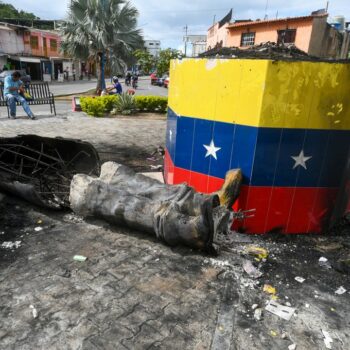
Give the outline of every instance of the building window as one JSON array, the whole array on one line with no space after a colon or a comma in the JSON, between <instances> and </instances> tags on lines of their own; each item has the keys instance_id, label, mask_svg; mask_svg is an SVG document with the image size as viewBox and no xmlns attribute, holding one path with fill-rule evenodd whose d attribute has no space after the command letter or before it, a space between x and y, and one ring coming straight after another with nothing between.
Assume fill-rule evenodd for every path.
<instances>
[{"instance_id":1,"label":"building window","mask_svg":"<svg viewBox=\"0 0 350 350\"><path fill-rule=\"evenodd\" d=\"M241 45L239 46L250 46L254 45L255 41L255 32L249 32L247 33L242 33L241 38Z\"/></svg>"},{"instance_id":2,"label":"building window","mask_svg":"<svg viewBox=\"0 0 350 350\"><path fill-rule=\"evenodd\" d=\"M57 51L57 40L55 39L50 39L50 47L51 51Z\"/></svg>"},{"instance_id":3,"label":"building window","mask_svg":"<svg viewBox=\"0 0 350 350\"><path fill-rule=\"evenodd\" d=\"M38 36L30 36L30 44L32 49L39 49L39 45Z\"/></svg>"},{"instance_id":4,"label":"building window","mask_svg":"<svg viewBox=\"0 0 350 350\"><path fill-rule=\"evenodd\" d=\"M280 44L284 43L286 44L293 43L295 42L296 34L296 29L287 29L285 30L278 30L278 38L277 43Z\"/></svg>"}]
</instances>

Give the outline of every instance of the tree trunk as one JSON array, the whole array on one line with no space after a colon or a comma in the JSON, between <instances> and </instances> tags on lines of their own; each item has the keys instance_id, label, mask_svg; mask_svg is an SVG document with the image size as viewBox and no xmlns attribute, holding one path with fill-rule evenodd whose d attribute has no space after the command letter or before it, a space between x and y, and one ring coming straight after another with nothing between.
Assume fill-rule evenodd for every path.
<instances>
[{"instance_id":1,"label":"tree trunk","mask_svg":"<svg viewBox=\"0 0 350 350\"><path fill-rule=\"evenodd\" d=\"M102 52L98 54L98 58L99 62L98 67L98 77L96 89L96 91L99 95L105 88L106 90L105 77L105 56L104 52Z\"/></svg>"}]
</instances>

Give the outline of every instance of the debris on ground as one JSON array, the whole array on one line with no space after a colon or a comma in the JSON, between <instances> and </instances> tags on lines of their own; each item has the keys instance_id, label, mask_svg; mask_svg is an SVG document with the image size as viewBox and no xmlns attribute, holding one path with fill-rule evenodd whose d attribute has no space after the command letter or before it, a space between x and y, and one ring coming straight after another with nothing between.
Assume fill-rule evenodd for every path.
<instances>
[{"instance_id":1,"label":"debris on ground","mask_svg":"<svg viewBox=\"0 0 350 350\"><path fill-rule=\"evenodd\" d=\"M73 214L75 213L70 213L68 214L67 214L63 216L63 220L66 222L81 223L85 220L80 216Z\"/></svg>"},{"instance_id":2,"label":"debris on ground","mask_svg":"<svg viewBox=\"0 0 350 350\"><path fill-rule=\"evenodd\" d=\"M254 314L254 318L258 321L260 321L262 318L262 310L261 308L257 308L256 310L255 308Z\"/></svg>"},{"instance_id":3,"label":"debris on ground","mask_svg":"<svg viewBox=\"0 0 350 350\"><path fill-rule=\"evenodd\" d=\"M329 332L326 331L322 329L322 331L324 338L324 342L327 349L332 349L332 345L330 344L334 341L333 340L330 336Z\"/></svg>"},{"instance_id":4,"label":"debris on ground","mask_svg":"<svg viewBox=\"0 0 350 350\"><path fill-rule=\"evenodd\" d=\"M75 255L73 258L73 260L81 262L83 262L87 260L87 257L80 255Z\"/></svg>"},{"instance_id":5,"label":"debris on ground","mask_svg":"<svg viewBox=\"0 0 350 350\"><path fill-rule=\"evenodd\" d=\"M345 293L347 290L342 286L338 288L335 292L335 294L341 295Z\"/></svg>"},{"instance_id":6,"label":"debris on ground","mask_svg":"<svg viewBox=\"0 0 350 350\"><path fill-rule=\"evenodd\" d=\"M276 289L272 286L268 284L266 284L263 286L263 290L265 293L275 295L276 293Z\"/></svg>"},{"instance_id":7,"label":"debris on ground","mask_svg":"<svg viewBox=\"0 0 350 350\"><path fill-rule=\"evenodd\" d=\"M266 259L268 256L268 251L264 248L254 246L250 246L246 248L246 252L247 254L255 256L256 260L258 261Z\"/></svg>"},{"instance_id":8,"label":"debris on ground","mask_svg":"<svg viewBox=\"0 0 350 350\"><path fill-rule=\"evenodd\" d=\"M1 244L1 248L8 249L16 249L20 247L21 245L21 241L6 241Z\"/></svg>"},{"instance_id":9,"label":"debris on ground","mask_svg":"<svg viewBox=\"0 0 350 350\"><path fill-rule=\"evenodd\" d=\"M296 279L295 280L300 283L303 283L305 280L305 278L298 276L294 278Z\"/></svg>"},{"instance_id":10,"label":"debris on ground","mask_svg":"<svg viewBox=\"0 0 350 350\"><path fill-rule=\"evenodd\" d=\"M243 268L246 273L251 277L254 278L258 278L262 276L264 274L256 268L250 260L244 260L243 263Z\"/></svg>"},{"instance_id":11,"label":"debris on ground","mask_svg":"<svg viewBox=\"0 0 350 350\"><path fill-rule=\"evenodd\" d=\"M43 228L38 226L39 227L35 227L34 230L34 231L39 232L43 230Z\"/></svg>"},{"instance_id":12,"label":"debris on ground","mask_svg":"<svg viewBox=\"0 0 350 350\"><path fill-rule=\"evenodd\" d=\"M30 305L30 309L32 309L32 312L33 318L37 318L38 316L38 312L36 308L32 305Z\"/></svg>"},{"instance_id":13,"label":"debris on ground","mask_svg":"<svg viewBox=\"0 0 350 350\"><path fill-rule=\"evenodd\" d=\"M283 319L289 321L293 315L295 311L295 308L294 308L287 306L282 305L277 302L271 299L265 308L265 309L273 314L278 316Z\"/></svg>"},{"instance_id":14,"label":"debris on ground","mask_svg":"<svg viewBox=\"0 0 350 350\"><path fill-rule=\"evenodd\" d=\"M296 350L296 344L292 343L294 344L292 344L288 346L288 350Z\"/></svg>"},{"instance_id":15,"label":"debris on ground","mask_svg":"<svg viewBox=\"0 0 350 350\"><path fill-rule=\"evenodd\" d=\"M331 265L328 260L328 259L324 257L320 257L319 260L319 266L320 266L327 269L331 269Z\"/></svg>"}]
</instances>

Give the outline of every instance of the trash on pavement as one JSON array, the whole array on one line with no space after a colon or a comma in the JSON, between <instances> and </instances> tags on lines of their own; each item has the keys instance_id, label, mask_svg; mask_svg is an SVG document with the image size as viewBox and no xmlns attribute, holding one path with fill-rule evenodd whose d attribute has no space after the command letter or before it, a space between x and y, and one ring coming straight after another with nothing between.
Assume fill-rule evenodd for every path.
<instances>
[{"instance_id":1,"label":"trash on pavement","mask_svg":"<svg viewBox=\"0 0 350 350\"><path fill-rule=\"evenodd\" d=\"M276 337L278 335L276 331L272 330L270 332L271 336Z\"/></svg>"},{"instance_id":2,"label":"trash on pavement","mask_svg":"<svg viewBox=\"0 0 350 350\"><path fill-rule=\"evenodd\" d=\"M335 294L341 295L345 293L347 290L342 286L338 288L335 292Z\"/></svg>"},{"instance_id":3,"label":"trash on pavement","mask_svg":"<svg viewBox=\"0 0 350 350\"><path fill-rule=\"evenodd\" d=\"M75 255L73 258L73 260L83 262L87 260L87 257L80 255Z\"/></svg>"},{"instance_id":4,"label":"trash on pavement","mask_svg":"<svg viewBox=\"0 0 350 350\"><path fill-rule=\"evenodd\" d=\"M258 306L258 304L253 304L252 306L252 310L255 310Z\"/></svg>"},{"instance_id":5,"label":"trash on pavement","mask_svg":"<svg viewBox=\"0 0 350 350\"><path fill-rule=\"evenodd\" d=\"M272 286L268 284L265 284L263 288L263 291L268 294L272 294L272 295L276 294L276 289Z\"/></svg>"},{"instance_id":6,"label":"trash on pavement","mask_svg":"<svg viewBox=\"0 0 350 350\"><path fill-rule=\"evenodd\" d=\"M44 229L41 227L36 227L35 226L34 231L38 232Z\"/></svg>"},{"instance_id":7,"label":"trash on pavement","mask_svg":"<svg viewBox=\"0 0 350 350\"><path fill-rule=\"evenodd\" d=\"M330 337L329 332L326 331L322 329L322 331L324 338L324 342L327 349L332 349L332 345L331 344L333 341L334 340Z\"/></svg>"},{"instance_id":8,"label":"trash on pavement","mask_svg":"<svg viewBox=\"0 0 350 350\"><path fill-rule=\"evenodd\" d=\"M331 269L331 266L327 258L323 257L320 257L319 260L319 266L329 269Z\"/></svg>"},{"instance_id":9,"label":"trash on pavement","mask_svg":"<svg viewBox=\"0 0 350 350\"><path fill-rule=\"evenodd\" d=\"M251 277L254 278L258 278L262 276L264 274L256 268L252 263L252 262L248 260L244 260L243 264L243 268L246 273Z\"/></svg>"},{"instance_id":10,"label":"trash on pavement","mask_svg":"<svg viewBox=\"0 0 350 350\"><path fill-rule=\"evenodd\" d=\"M40 219L38 221L37 219L37 224L42 224L43 221Z\"/></svg>"},{"instance_id":11,"label":"trash on pavement","mask_svg":"<svg viewBox=\"0 0 350 350\"><path fill-rule=\"evenodd\" d=\"M295 312L295 308L290 307L282 305L271 299L265 308L265 309L273 314L278 316L285 320L289 321L294 313Z\"/></svg>"},{"instance_id":12,"label":"trash on pavement","mask_svg":"<svg viewBox=\"0 0 350 350\"><path fill-rule=\"evenodd\" d=\"M32 305L30 305L30 307L32 310L32 312L33 318L37 318L38 316L38 312L36 308Z\"/></svg>"},{"instance_id":13,"label":"trash on pavement","mask_svg":"<svg viewBox=\"0 0 350 350\"><path fill-rule=\"evenodd\" d=\"M254 314L254 318L258 321L260 321L262 318L262 310L261 308L257 308L256 310L255 308Z\"/></svg>"},{"instance_id":14,"label":"trash on pavement","mask_svg":"<svg viewBox=\"0 0 350 350\"><path fill-rule=\"evenodd\" d=\"M267 258L268 256L268 252L266 249L259 247L253 246L249 246L251 247L247 247L246 252L251 255L255 256L257 260L262 260Z\"/></svg>"},{"instance_id":15,"label":"trash on pavement","mask_svg":"<svg viewBox=\"0 0 350 350\"><path fill-rule=\"evenodd\" d=\"M1 244L1 248L8 249L16 249L20 247L21 245L21 241L5 241Z\"/></svg>"},{"instance_id":16,"label":"trash on pavement","mask_svg":"<svg viewBox=\"0 0 350 350\"><path fill-rule=\"evenodd\" d=\"M303 283L305 280L305 278L298 276L294 278L296 279L295 280L300 283Z\"/></svg>"},{"instance_id":17,"label":"trash on pavement","mask_svg":"<svg viewBox=\"0 0 350 350\"><path fill-rule=\"evenodd\" d=\"M288 346L288 350L295 350L296 348L296 344L292 344Z\"/></svg>"}]
</instances>

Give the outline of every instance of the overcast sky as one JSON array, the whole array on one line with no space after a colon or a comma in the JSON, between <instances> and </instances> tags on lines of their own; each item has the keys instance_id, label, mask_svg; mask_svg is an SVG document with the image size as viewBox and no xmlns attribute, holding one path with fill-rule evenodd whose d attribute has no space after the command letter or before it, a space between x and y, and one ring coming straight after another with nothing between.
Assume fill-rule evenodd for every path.
<instances>
[{"instance_id":1,"label":"overcast sky","mask_svg":"<svg viewBox=\"0 0 350 350\"><path fill-rule=\"evenodd\" d=\"M307 15L313 11L325 7L327 0L233 0L221 0L217 1L207 0L131 0L140 12L139 25L143 30L146 39L156 39L161 40L163 48L170 47L179 49L182 45L182 38L184 34L184 26L188 24L188 34L206 34L206 30L212 23L215 15L217 20L220 19L233 7L234 19L260 18L264 18L266 6L267 4L267 14L269 18L276 18L276 13L280 17ZM4 0L3 2L11 3L17 8L33 13L43 19L62 19L66 16L68 0L61 0L57 1L49 0ZM350 0L329 0L329 10L330 16L335 15L345 15L350 21Z\"/></svg>"}]
</instances>

